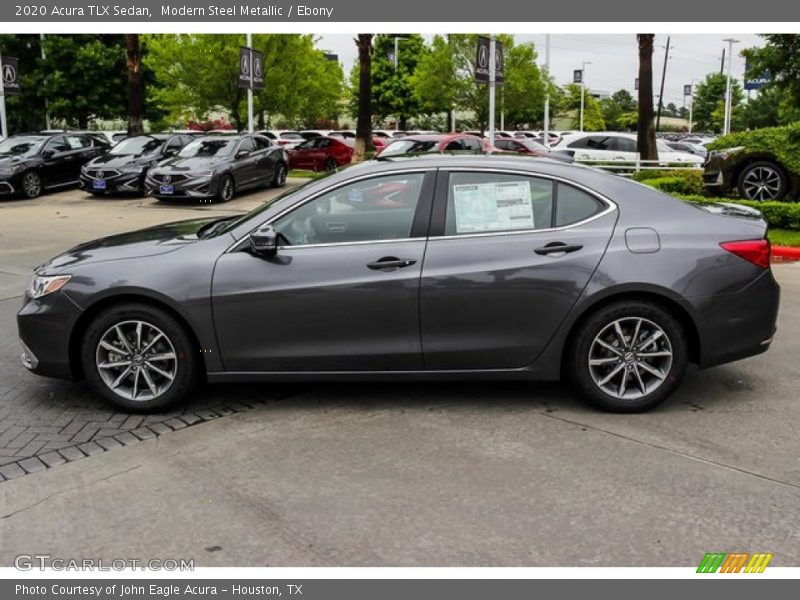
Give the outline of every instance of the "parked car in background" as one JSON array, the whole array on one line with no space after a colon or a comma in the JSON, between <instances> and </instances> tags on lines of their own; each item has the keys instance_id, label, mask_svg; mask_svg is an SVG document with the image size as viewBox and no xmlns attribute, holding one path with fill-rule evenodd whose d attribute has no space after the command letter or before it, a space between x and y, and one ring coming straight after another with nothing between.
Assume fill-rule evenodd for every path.
<instances>
[{"instance_id":1,"label":"parked car in background","mask_svg":"<svg viewBox=\"0 0 800 600\"><path fill-rule=\"evenodd\" d=\"M740 197L752 200L773 200L800 199L800 171L798 157L800 153L800 123L786 126L739 132L717 139L711 145L703 176L704 186L710 193L719 195L737 192Z\"/></svg>"},{"instance_id":2,"label":"parked car in background","mask_svg":"<svg viewBox=\"0 0 800 600\"><path fill-rule=\"evenodd\" d=\"M305 141L307 138L303 136L301 132L290 130L263 130L255 132L269 139L279 145L289 148Z\"/></svg>"},{"instance_id":3,"label":"parked car in background","mask_svg":"<svg viewBox=\"0 0 800 600\"><path fill-rule=\"evenodd\" d=\"M175 155L196 137L183 134L153 134L140 136L129 137L110 148L102 155L89 161L81 168L80 187L90 193L97 195L129 193L138 194L145 194L145 178L147 170L162 161Z\"/></svg>"},{"instance_id":4,"label":"parked car in background","mask_svg":"<svg viewBox=\"0 0 800 600\"><path fill-rule=\"evenodd\" d=\"M565 135L556 143L552 145L552 150L565 153L573 157L575 161L636 162L638 155L636 141L636 135L616 132L585 132ZM664 166L674 164L700 167L704 161L702 157L684 152L679 152L672 149L662 140L656 140L659 164Z\"/></svg>"},{"instance_id":5,"label":"parked car in background","mask_svg":"<svg viewBox=\"0 0 800 600\"><path fill-rule=\"evenodd\" d=\"M372 140L372 144L376 152L379 152L385 148L391 140L389 138L376 135L373 135Z\"/></svg>"},{"instance_id":6,"label":"parked car in background","mask_svg":"<svg viewBox=\"0 0 800 600\"><path fill-rule=\"evenodd\" d=\"M0 195L20 195L34 199L47 189L61 188L78 184L82 165L105 152L109 148L109 144L99 137L80 133L56 133L54 134L27 134L13 135L0 142Z\"/></svg>"},{"instance_id":7,"label":"parked car in background","mask_svg":"<svg viewBox=\"0 0 800 600\"><path fill-rule=\"evenodd\" d=\"M470 153L474 154L488 152L492 148L485 138L463 133L449 133L445 134L434 134L409 136L393 140L375 156L382 158L405 155L432 153Z\"/></svg>"},{"instance_id":8,"label":"parked car in background","mask_svg":"<svg viewBox=\"0 0 800 600\"><path fill-rule=\"evenodd\" d=\"M521 154L535 156L546 156L550 153L544 146L531 139L509 138L501 138L495 140L494 146L499 150Z\"/></svg>"},{"instance_id":9,"label":"parked car in background","mask_svg":"<svg viewBox=\"0 0 800 600\"><path fill-rule=\"evenodd\" d=\"M331 172L342 166L350 164L353 154L353 146L345 138L325 137L317 137L306 141L288 150L289 162L289 169L306 169L314 171L324 171Z\"/></svg>"},{"instance_id":10,"label":"parked car in background","mask_svg":"<svg viewBox=\"0 0 800 600\"><path fill-rule=\"evenodd\" d=\"M708 152L707 148L700 144L691 143L683 141L673 141L665 140L664 143L670 148L675 151L682 152L687 152L704 158L707 156Z\"/></svg>"},{"instance_id":11,"label":"parked car in background","mask_svg":"<svg viewBox=\"0 0 800 600\"><path fill-rule=\"evenodd\" d=\"M47 134L69 133L76 134L82 134L92 136L110 145L114 145L123 139L128 136L127 131L121 130L113 130L109 131L105 130L76 130L54 129L42 130L40 133Z\"/></svg>"},{"instance_id":12,"label":"parked car in background","mask_svg":"<svg viewBox=\"0 0 800 600\"><path fill-rule=\"evenodd\" d=\"M237 192L261 186L283 187L286 182L288 159L285 149L262 136L245 134L233 136L207 136L194 139L175 155L149 170L145 180L146 193L160 199L199 199L226 202L232 199Z\"/></svg>"},{"instance_id":13,"label":"parked car in background","mask_svg":"<svg viewBox=\"0 0 800 600\"><path fill-rule=\"evenodd\" d=\"M199 378L213 382L268 381L510 379L519 381L568 379L585 399L608 411L633 412L653 408L677 390L690 363L710 367L766 352L774 338L780 291L771 271L766 222L757 211L740 207L699 207L596 169L505 155L501 156L436 156L368 162L310 183L244 215L183 221L87 242L43 264L35 271L17 318L24 367L41 376L86 379L94 393L126 410L154 411L189 398Z\"/></svg>"}]
</instances>

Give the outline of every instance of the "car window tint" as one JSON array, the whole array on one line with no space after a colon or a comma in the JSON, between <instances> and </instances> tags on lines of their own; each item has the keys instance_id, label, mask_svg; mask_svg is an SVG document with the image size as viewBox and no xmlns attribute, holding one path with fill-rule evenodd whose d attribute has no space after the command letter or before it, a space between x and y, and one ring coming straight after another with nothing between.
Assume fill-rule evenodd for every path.
<instances>
[{"instance_id":1,"label":"car window tint","mask_svg":"<svg viewBox=\"0 0 800 600\"><path fill-rule=\"evenodd\" d=\"M580 149L584 149L589 147L588 144L589 138L582 138L569 143L567 147L571 148Z\"/></svg>"},{"instance_id":2,"label":"car window tint","mask_svg":"<svg viewBox=\"0 0 800 600\"><path fill-rule=\"evenodd\" d=\"M636 152L636 141L632 139L623 137L613 137L609 139L609 144L612 149L617 151L626 152Z\"/></svg>"},{"instance_id":3,"label":"car window tint","mask_svg":"<svg viewBox=\"0 0 800 600\"><path fill-rule=\"evenodd\" d=\"M77 150L90 147L92 145L90 140L88 137L84 136L71 135L66 137L67 144L71 150Z\"/></svg>"},{"instance_id":4,"label":"car window tint","mask_svg":"<svg viewBox=\"0 0 800 600\"><path fill-rule=\"evenodd\" d=\"M65 136L58 136L51 139L46 148L55 152L58 153L70 151L72 148L68 143Z\"/></svg>"},{"instance_id":5,"label":"car window tint","mask_svg":"<svg viewBox=\"0 0 800 600\"><path fill-rule=\"evenodd\" d=\"M315 244L346 243L409 238L424 176L421 172L378 177L345 185L322 195L296 209L276 222L275 229L288 241L288 245L299 246Z\"/></svg>"},{"instance_id":6,"label":"car window tint","mask_svg":"<svg viewBox=\"0 0 800 600\"><path fill-rule=\"evenodd\" d=\"M464 150L464 145L462 140L456 139L448 143L445 148L446 151L455 151Z\"/></svg>"},{"instance_id":7,"label":"car window tint","mask_svg":"<svg viewBox=\"0 0 800 600\"><path fill-rule=\"evenodd\" d=\"M318 138L316 143L316 147L319 148L326 148L331 146L333 140L325 138Z\"/></svg>"},{"instance_id":8,"label":"car window tint","mask_svg":"<svg viewBox=\"0 0 800 600\"><path fill-rule=\"evenodd\" d=\"M487 173L465 173L458 172L450 174L445 225L445 235L459 235L524 230L546 229L552 227L553 184L550 180L518 175Z\"/></svg>"},{"instance_id":9,"label":"car window tint","mask_svg":"<svg viewBox=\"0 0 800 600\"><path fill-rule=\"evenodd\" d=\"M467 150L481 150L481 144L480 140L467 138L463 140L464 146Z\"/></svg>"},{"instance_id":10,"label":"car window tint","mask_svg":"<svg viewBox=\"0 0 800 600\"><path fill-rule=\"evenodd\" d=\"M599 150L609 150L610 148L609 138L605 136L592 136L587 138L586 139L586 148L590 149Z\"/></svg>"},{"instance_id":11,"label":"car window tint","mask_svg":"<svg viewBox=\"0 0 800 600\"><path fill-rule=\"evenodd\" d=\"M605 204L593 196L583 191L569 185L563 184L559 184L556 202L556 213L555 226L560 227L582 221L601 212L606 208Z\"/></svg>"},{"instance_id":12,"label":"car window tint","mask_svg":"<svg viewBox=\"0 0 800 600\"><path fill-rule=\"evenodd\" d=\"M253 138L255 142L257 150L267 149L270 145L269 139L259 136Z\"/></svg>"},{"instance_id":13,"label":"car window tint","mask_svg":"<svg viewBox=\"0 0 800 600\"><path fill-rule=\"evenodd\" d=\"M254 148L254 146L251 138L246 138L242 140L238 149L238 152L245 151L252 151Z\"/></svg>"}]
</instances>

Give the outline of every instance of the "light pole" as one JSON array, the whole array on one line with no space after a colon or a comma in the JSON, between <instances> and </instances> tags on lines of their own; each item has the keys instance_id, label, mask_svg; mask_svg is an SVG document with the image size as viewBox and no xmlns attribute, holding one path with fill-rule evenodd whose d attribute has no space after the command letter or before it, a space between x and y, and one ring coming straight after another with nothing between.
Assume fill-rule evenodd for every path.
<instances>
[{"instance_id":1,"label":"light pole","mask_svg":"<svg viewBox=\"0 0 800 600\"><path fill-rule=\"evenodd\" d=\"M549 149L550 145L549 138L549 130L550 94L550 82L549 78L550 60L550 34L546 34L545 39L545 69L546 79L545 83L546 87L546 91L544 109L544 117L543 140L545 148Z\"/></svg>"},{"instance_id":2,"label":"light pole","mask_svg":"<svg viewBox=\"0 0 800 600\"><path fill-rule=\"evenodd\" d=\"M253 59L252 36L251 32L246 34L247 41L246 41L248 49L249 71L250 83L247 90L248 122L248 133L252 134L254 131L254 111L253 88L254 79L253 74Z\"/></svg>"},{"instance_id":3,"label":"light pole","mask_svg":"<svg viewBox=\"0 0 800 600\"><path fill-rule=\"evenodd\" d=\"M49 110L49 102L46 95L44 99L45 107L46 129L50 130L51 124ZM40 37L40 46L41 56L43 63L46 59L46 55L44 46L45 34L41 32Z\"/></svg>"},{"instance_id":4,"label":"light pole","mask_svg":"<svg viewBox=\"0 0 800 600\"><path fill-rule=\"evenodd\" d=\"M723 135L730 133L731 125L732 101L731 92L732 94L732 70L733 48L733 44L740 41L733 38L727 38L722 41L728 42L728 65L726 89L725 104L725 111L723 131Z\"/></svg>"},{"instance_id":5,"label":"light pole","mask_svg":"<svg viewBox=\"0 0 800 600\"><path fill-rule=\"evenodd\" d=\"M496 36L491 34L489 48L489 142L490 146L494 146L495 138L495 112L496 66L495 62L496 58Z\"/></svg>"},{"instance_id":6,"label":"light pole","mask_svg":"<svg viewBox=\"0 0 800 600\"><path fill-rule=\"evenodd\" d=\"M593 63L590 61L583 61L581 71L581 87L580 110L580 124L579 128L580 132L584 132L584 118L585 96L585 66Z\"/></svg>"},{"instance_id":7,"label":"light pole","mask_svg":"<svg viewBox=\"0 0 800 600\"><path fill-rule=\"evenodd\" d=\"M393 65L395 75L397 72L398 67L399 45L400 41L408 38L408 35L394 35L393 38L394 44ZM399 131L399 117L395 117L395 131Z\"/></svg>"}]
</instances>

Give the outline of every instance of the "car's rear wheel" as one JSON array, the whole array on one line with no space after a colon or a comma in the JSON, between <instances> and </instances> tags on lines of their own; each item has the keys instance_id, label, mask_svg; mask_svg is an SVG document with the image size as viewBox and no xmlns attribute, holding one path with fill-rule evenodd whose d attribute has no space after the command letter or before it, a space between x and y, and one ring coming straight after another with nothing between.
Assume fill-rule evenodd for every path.
<instances>
[{"instance_id":1,"label":"car's rear wheel","mask_svg":"<svg viewBox=\"0 0 800 600\"><path fill-rule=\"evenodd\" d=\"M275 173L271 185L272 187L279 188L286 186L287 168L285 164L281 162L277 165L275 169Z\"/></svg>"},{"instance_id":2,"label":"car's rear wheel","mask_svg":"<svg viewBox=\"0 0 800 600\"><path fill-rule=\"evenodd\" d=\"M743 198L760 201L779 200L784 198L788 190L788 179L782 168L772 161L759 161L746 166L740 173L737 186L739 195Z\"/></svg>"},{"instance_id":3,"label":"car's rear wheel","mask_svg":"<svg viewBox=\"0 0 800 600\"><path fill-rule=\"evenodd\" d=\"M643 301L622 301L604 306L594 313L579 326L568 354L568 365L572 381L582 396L598 406L614 412L636 412L650 409L667 399L679 385L684 375L688 360L688 346L683 326L670 312L657 304Z\"/></svg>"},{"instance_id":4,"label":"car's rear wheel","mask_svg":"<svg viewBox=\"0 0 800 600\"><path fill-rule=\"evenodd\" d=\"M338 165L337 164L336 160L332 158L327 158L324 163L325 171L330 173L331 172L336 171Z\"/></svg>"},{"instance_id":5,"label":"car's rear wheel","mask_svg":"<svg viewBox=\"0 0 800 600\"><path fill-rule=\"evenodd\" d=\"M81 350L83 372L94 391L107 400L128 410L152 410L164 408L185 398L196 382L198 364L197 351L189 335L177 320L161 309L141 304L124 304L109 308L98 315L86 329Z\"/></svg>"},{"instance_id":6,"label":"car's rear wheel","mask_svg":"<svg viewBox=\"0 0 800 600\"><path fill-rule=\"evenodd\" d=\"M220 181L217 196L218 201L223 202L228 202L234 197L235 189L233 178L229 175L224 175Z\"/></svg>"},{"instance_id":7,"label":"car's rear wheel","mask_svg":"<svg viewBox=\"0 0 800 600\"><path fill-rule=\"evenodd\" d=\"M41 193L43 188L41 176L34 171L28 171L23 174L21 181L21 191L26 198L32 199L38 197Z\"/></svg>"}]
</instances>

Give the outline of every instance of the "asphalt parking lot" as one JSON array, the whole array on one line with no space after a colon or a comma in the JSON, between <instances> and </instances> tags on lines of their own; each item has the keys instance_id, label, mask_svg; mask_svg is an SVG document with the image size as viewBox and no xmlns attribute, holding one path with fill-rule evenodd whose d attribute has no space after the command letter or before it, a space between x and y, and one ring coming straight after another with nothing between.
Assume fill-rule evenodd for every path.
<instances>
[{"instance_id":1,"label":"asphalt parking lot","mask_svg":"<svg viewBox=\"0 0 800 600\"><path fill-rule=\"evenodd\" d=\"M561 384L479 383L322 384L311 386L232 385L203 387L191 404L166 415L132 416L105 406L82 385L32 377L19 364L14 318L30 268L76 242L99 235L197 215L197 211L221 212L245 210L259 203L269 191L243 196L224 206L163 206L144 199L93 199L72 190L32 201L0 201L0 473L7 480L0 483L0 564L9 565L19 551L46 551L63 556L150 556L155 547L161 556L194 557L198 565L507 566L695 566L707 551L773 552L773 565L796 565L800 559L800 443L797 436L800 335L800 265L787 264L774 267L783 291L778 337L768 354L690 375L676 395L658 410L642 415L610 415L585 407Z\"/></svg>"}]
</instances>

